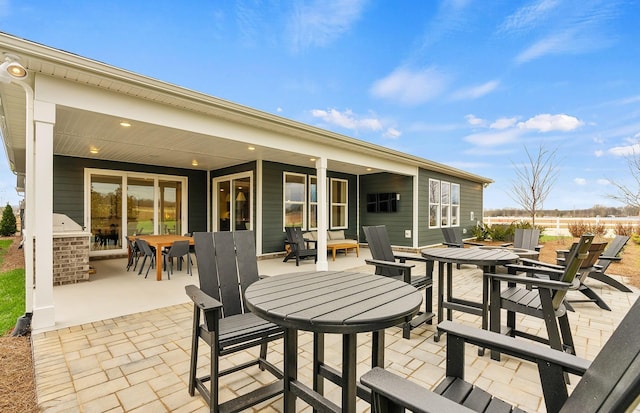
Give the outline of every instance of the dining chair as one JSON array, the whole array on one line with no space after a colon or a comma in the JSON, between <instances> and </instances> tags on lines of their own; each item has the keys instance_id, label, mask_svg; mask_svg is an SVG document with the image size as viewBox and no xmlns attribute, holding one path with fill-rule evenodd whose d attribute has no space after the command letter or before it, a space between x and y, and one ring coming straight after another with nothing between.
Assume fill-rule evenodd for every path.
<instances>
[{"instance_id":1,"label":"dining chair","mask_svg":"<svg viewBox=\"0 0 640 413\"><path fill-rule=\"evenodd\" d=\"M163 263L169 279L173 270L173 262L174 258L178 260L177 264L178 270L182 270L182 262L186 256L187 273L192 275L190 251L190 242L187 240L174 241L170 248L163 251Z\"/></svg>"},{"instance_id":2,"label":"dining chair","mask_svg":"<svg viewBox=\"0 0 640 413\"><path fill-rule=\"evenodd\" d=\"M136 243L140 249L143 260L140 267L138 274L139 275L141 274L144 268L147 258L149 258L149 266L147 267L147 271L144 278L147 278L150 269L155 268L156 262L156 253L155 249L148 244L145 240L136 237Z\"/></svg>"},{"instance_id":3,"label":"dining chair","mask_svg":"<svg viewBox=\"0 0 640 413\"><path fill-rule=\"evenodd\" d=\"M135 272L140 256L142 255L137 243L135 239L133 240L127 238L129 249L129 255L126 269L128 272L132 266Z\"/></svg>"}]
</instances>

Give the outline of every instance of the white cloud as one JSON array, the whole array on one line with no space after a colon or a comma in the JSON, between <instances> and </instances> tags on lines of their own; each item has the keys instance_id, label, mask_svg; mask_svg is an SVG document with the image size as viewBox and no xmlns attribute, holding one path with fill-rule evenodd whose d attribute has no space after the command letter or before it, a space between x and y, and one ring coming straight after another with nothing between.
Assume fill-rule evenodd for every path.
<instances>
[{"instance_id":1,"label":"white cloud","mask_svg":"<svg viewBox=\"0 0 640 413\"><path fill-rule=\"evenodd\" d=\"M479 98L492 92L499 86L500 82L496 80L493 80L477 86L470 87L465 89L461 89L453 93L451 97L452 100L471 100Z\"/></svg>"},{"instance_id":2,"label":"white cloud","mask_svg":"<svg viewBox=\"0 0 640 413\"><path fill-rule=\"evenodd\" d=\"M395 139L399 138L402 134L400 131L394 128L388 128L384 134L383 136L387 138Z\"/></svg>"},{"instance_id":3,"label":"white cloud","mask_svg":"<svg viewBox=\"0 0 640 413\"><path fill-rule=\"evenodd\" d=\"M513 129L509 129L497 132L485 132L468 135L463 139L470 143L480 146L493 146L500 145L512 142L516 140L520 136L522 132L521 130L512 128Z\"/></svg>"},{"instance_id":4,"label":"white cloud","mask_svg":"<svg viewBox=\"0 0 640 413\"><path fill-rule=\"evenodd\" d=\"M640 143L637 143L629 145L610 148L608 152L616 156L628 156L636 154L640 154Z\"/></svg>"},{"instance_id":5,"label":"white cloud","mask_svg":"<svg viewBox=\"0 0 640 413\"><path fill-rule=\"evenodd\" d=\"M517 120L516 116L511 118L502 118L498 119L492 123L490 124L490 128L495 129L500 129L498 130L506 129L512 127L516 124Z\"/></svg>"},{"instance_id":6,"label":"white cloud","mask_svg":"<svg viewBox=\"0 0 640 413\"><path fill-rule=\"evenodd\" d=\"M574 183L578 185L583 186L587 184L587 180L583 178L574 178Z\"/></svg>"},{"instance_id":7,"label":"white cloud","mask_svg":"<svg viewBox=\"0 0 640 413\"><path fill-rule=\"evenodd\" d=\"M519 31L529 29L545 21L544 17L560 3L556 0L540 0L531 4L520 8L514 13L507 17L505 21L498 30L508 32Z\"/></svg>"},{"instance_id":8,"label":"white cloud","mask_svg":"<svg viewBox=\"0 0 640 413\"><path fill-rule=\"evenodd\" d=\"M477 126L482 126L487 122L483 119L479 118L472 114L467 114L469 115L465 115L465 118L470 125Z\"/></svg>"},{"instance_id":9,"label":"white cloud","mask_svg":"<svg viewBox=\"0 0 640 413\"><path fill-rule=\"evenodd\" d=\"M604 151L600 150L596 150L594 153L594 154L596 157L600 157L604 155Z\"/></svg>"},{"instance_id":10,"label":"white cloud","mask_svg":"<svg viewBox=\"0 0 640 413\"><path fill-rule=\"evenodd\" d=\"M600 185L610 185L610 181L607 179L598 179L596 182Z\"/></svg>"},{"instance_id":11,"label":"white cloud","mask_svg":"<svg viewBox=\"0 0 640 413\"><path fill-rule=\"evenodd\" d=\"M280 112L279 113L283 111L283 110L281 107L277 107L276 110L276 112Z\"/></svg>"},{"instance_id":12,"label":"white cloud","mask_svg":"<svg viewBox=\"0 0 640 413\"><path fill-rule=\"evenodd\" d=\"M342 127L346 129L355 130L368 130L377 131L383 128L382 123L379 119L372 117L359 117L358 115L354 114L352 110L348 109L343 112L333 109L325 110L315 109L310 111L314 117L322 119L324 122Z\"/></svg>"},{"instance_id":13,"label":"white cloud","mask_svg":"<svg viewBox=\"0 0 640 413\"><path fill-rule=\"evenodd\" d=\"M294 50L300 50L315 46L324 46L333 42L344 33L348 31L351 27L360 17L367 0L335 0L329 1L315 0L313 1L296 3L288 25Z\"/></svg>"},{"instance_id":14,"label":"white cloud","mask_svg":"<svg viewBox=\"0 0 640 413\"><path fill-rule=\"evenodd\" d=\"M524 122L518 123L518 127L522 129L527 129L536 130L540 132L561 131L571 131L583 125L583 122L575 117L563 114L554 115L548 114L541 114L533 117Z\"/></svg>"},{"instance_id":15,"label":"white cloud","mask_svg":"<svg viewBox=\"0 0 640 413\"><path fill-rule=\"evenodd\" d=\"M423 103L436 97L441 94L449 83L449 77L432 67L419 70L411 70L405 67L400 67L384 78L375 81L370 90L373 96L398 102L409 105L415 105Z\"/></svg>"}]
</instances>

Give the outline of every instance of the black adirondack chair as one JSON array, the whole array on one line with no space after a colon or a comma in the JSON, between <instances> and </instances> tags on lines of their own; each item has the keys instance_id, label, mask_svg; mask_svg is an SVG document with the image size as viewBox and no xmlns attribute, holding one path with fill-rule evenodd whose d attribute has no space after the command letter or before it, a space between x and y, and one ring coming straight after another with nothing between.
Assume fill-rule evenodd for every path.
<instances>
[{"instance_id":1,"label":"black adirondack chair","mask_svg":"<svg viewBox=\"0 0 640 413\"><path fill-rule=\"evenodd\" d=\"M192 343L188 391L193 396L196 388L209 405L211 412L239 412L282 393L283 389L282 371L266 359L268 343L283 336L282 328L261 318L246 310L244 303L244 292L249 285L258 279L258 273L253 231L238 231L234 232L194 232L195 247L200 289L194 285L185 286L186 292L194 303ZM252 366L257 366L262 370L267 370L275 376L275 381L265 385L259 384L256 389L224 403L219 404L219 377L240 371ZM260 346L259 357L226 369L220 369L220 359L224 356L256 346ZM198 350L200 339L210 346L210 374L197 378ZM205 322L200 324L202 314ZM209 388L205 385L209 382Z\"/></svg>"},{"instance_id":2,"label":"black adirondack chair","mask_svg":"<svg viewBox=\"0 0 640 413\"><path fill-rule=\"evenodd\" d=\"M514 264L507 265L511 274L484 274L489 277L490 289L490 330L496 332L501 332L501 309L507 310L507 334L526 338L550 345L553 349L566 351L575 355L574 345L564 300L568 289L579 285L575 279L577 273L583 261L588 255L588 250L595 236L589 234L582 236L576 248L570 252L566 259L566 266L561 269L556 269L545 266ZM522 330L518 330L516 324L516 312L543 319L545 323L548 338L535 335ZM511 275L518 271L523 272L528 276ZM507 288L502 290L502 282L508 282ZM499 354L492 352L492 358L499 358ZM551 279L543 279L539 277L547 276Z\"/></svg>"},{"instance_id":3,"label":"black adirondack chair","mask_svg":"<svg viewBox=\"0 0 640 413\"><path fill-rule=\"evenodd\" d=\"M464 248L465 245L480 246L484 245L484 244L467 241L463 240L462 235L462 231L460 227L449 227L445 228L441 228L444 239L443 244L449 247L460 248Z\"/></svg>"},{"instance_id":4,"label":"black adirondack chair","mask_svg":"<svg viewBox=\"0 0 640 413\"><path fill-rule=\"evenodd\" d=\"M609 266L612 262L616 262L621 260L620 254L630 237L622 235L617 235L609 244L607 248L599 258L592 270L588 275L590 279L595 279L611 286L623 292L632 292L632 290L606 273Z\"/></svg>"},{"instance_id":5,"label":"black adirondack chair","mask_svg":"<svg viewBox=\"0 0 640 413\"><path fill-rule=\"evenodd\" d=\"M447 333L447 358L445 379L431 392L411 381L379 368L375 368L361 377L361 382L372 390L372 411L377 413L400 412L406 408L416 413L499 412L519 412L523 411L494 397L484 390L465 381L465 343L495 350L537 364L547 413L566 412L592 413L599 412L624 412L633 410L640 394L640 328L640 299L631 308L616 330L592 362L559 351L476 328L446 321L437 326ZM566 372L582 376L569 397L565 377Z\"/></svg>"},{"instance_id":6,"label":"black adirondack chair","mask_svg":"<svg viewBox=\"0 0 640 413\"><path fill-rule=\"evenodd\" d=\"M606 303L600 296L585 283L590 273L594 269L595 263L605 249L608 243L592 243L588 251L588 255L583 261L578 272L577 279L581 282L577 289L581 293L587 298L583 299L573 299L565 298L565 304L569 310L573 310L569 303L580 302L593 302L601 308L605 310L612 311ZM557 263L562 269L566 261L566 257L570 252L573 249L577 248L577 243L574 243L569 250L560 250L556 251L558 255Z\"/></svg>"},{"instance_id":7,"label":"black adirondack chair","mask_svg":"<svg viewBox=\"0 0 640 413\"><path fill-rule=\"evenodd\" d=\"M507 247L512 246L515 248L519 248L537 251L539 252L543 245L539 244L540 230L538 229L530 229L516 228L514 235L514 239L512 243L508 243L502 244L503 247Z\"/></svg>"},{"instance_id":8,"label":"black adirondack chair","mask_svg":"<svg viewBox=\"0 0 640 413\"><path fill-rule=\"evenodd\" d=\"M410 339L410 330L421 324L430 321L434 316L432 309L433 282L430 275L418 276L412 274L412 269L416 265L407 263L407 261L412 261L423 262L428 265L434 265L430 262L420 256L398 253L393 252L388 236L386 226L382 225L378 226L363 226L363 230L373 259L364 260L367 264L376 266L376 274L400 279L416 288L425 290L425 310L417 315L410 321L403 325L403 338ZM433 273L427 269L426 274Z\"/></svg>"},{"instance_id":9,"label":"black adirondack chair","mask_svg":"<svg viewBox=\"0 0 640 413\"><path fill-rule=\"evenodd\" d=\"M301 228L297 227L285 227L286 237L286 243L290 249L282 262L287 262L290 258L295 258L296 266L299 266L300 259L314 258L314 262L317 262L317 247L315 249L316 241L310 240L304 240ZM313 244L315 248L308 248L308 244Z\"/></svg>"},{"instance_id":10,"label":"black adirondack chair","mask_svg":"<svg viewBox=\"0 0 640 413\"><path fill-rule=\"evenodd\" d=\"M446 228L441 228L444 240L443 244L451 248L463 248L467 245L476 246L481 246L485 244L463 241L462 236L461 228L457 227L448 227ZM456 263L456 268L460 269L461 265Z\"/></svg>"}]
</instances>

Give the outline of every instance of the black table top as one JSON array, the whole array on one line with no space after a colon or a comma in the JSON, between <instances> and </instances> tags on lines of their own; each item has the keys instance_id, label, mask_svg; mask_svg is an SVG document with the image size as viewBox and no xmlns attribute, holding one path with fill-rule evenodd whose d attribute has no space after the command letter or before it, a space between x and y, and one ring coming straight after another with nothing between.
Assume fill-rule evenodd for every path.
<instances>
[{"instance_id":1,"label":"black table top","mask_svg":"<svg viewBox=\"0 0 640 413\"><path fill-rule=\"evenodd\" d=\"M427 248L420 251L424 258L436 261L451 263L470 264L485 266L502 265L517 262L519 258L518 255L503 249L466 248Z\"/></svg>"},{"instance_id":2,"label":"black table top","mask_svg":"<svg viewBox=\"0 0 640 413\"><path fill-rule=\"evenodd\" d=\"M388 277L345 271L309 271L268 277L254 283L245 292L247 307L258 316L285 327L314 332L346 334L380 330L399 324L417 313L422 301L422 296L415 288L406 283Z\"/></svg>"}]
</instances>

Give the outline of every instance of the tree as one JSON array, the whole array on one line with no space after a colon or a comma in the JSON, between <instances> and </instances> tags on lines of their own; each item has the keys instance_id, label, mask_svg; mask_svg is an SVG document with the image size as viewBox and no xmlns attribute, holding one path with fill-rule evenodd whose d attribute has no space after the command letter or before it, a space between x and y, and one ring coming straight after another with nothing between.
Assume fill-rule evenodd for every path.
<instances>
[{"instance_id":1,"label":"tree","mask_svg":"<svg viewBox=\"0 0 640 413\"><path fill-rule=\"evenodd\" d=\"M626 206L634 208L636 211L640 210L640 154L634 152L626 158L627 164L632 180L635 181L635 188L631 188L621 182L610 179L608 180L616 189L618 193L612 194L608 194L607 196L612 199L621 202Z\"/></svg>"},{"instance_id":2,"label":"tree","mask_svg":"<svg viewBox=\"0 0 640 413\"><path fill-rule=\"evenodd\" d=\"M531 218L532 223L535 227L535 219L536 213L542 209L544 201L550 192L557 178L559 172L556 162L556 158L557 148L551 151L547 150L541 143L536 154L531 154L525 145L525 151L529 162L519 166L512 162L516 173L516 179L513 181L512 190L508 195L524 209Z\"/></svg>"},{"instance_id":3,"label":"tree","mask_svg":"<svg viewBox=\"0 0 640 413\"><path fill-rule=\"evenodd\" d=\"M0 223L0 235L5 236L13 236L17 232L16 219L12 208L8 203L3 211L2 216Z\"/></svg>"}]
</instances>

